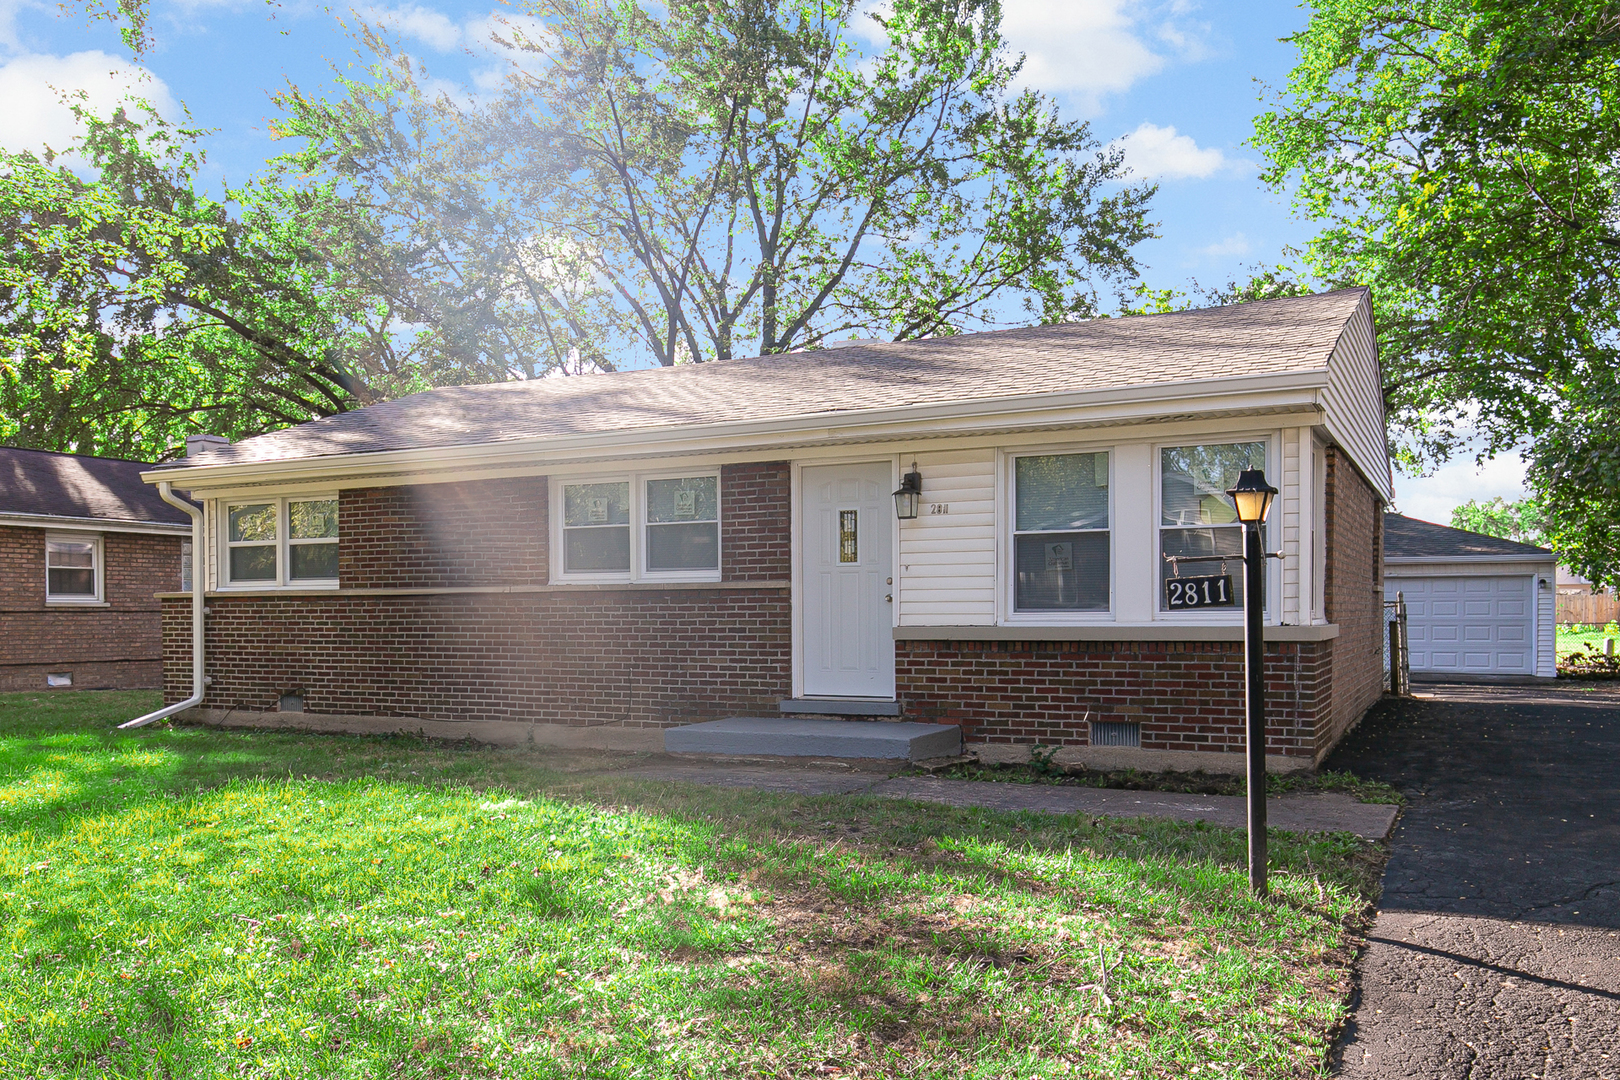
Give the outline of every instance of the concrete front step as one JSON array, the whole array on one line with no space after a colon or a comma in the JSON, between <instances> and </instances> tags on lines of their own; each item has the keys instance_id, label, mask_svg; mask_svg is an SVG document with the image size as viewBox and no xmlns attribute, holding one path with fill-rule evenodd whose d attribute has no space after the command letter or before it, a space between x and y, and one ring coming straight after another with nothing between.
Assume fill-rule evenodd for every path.
<instances>
[{"instance_id":1,"label":"concrete front step","mask_svg":"<svg viewBox=\"0 0 1620 1080\"><path fill-rule=\"evenodd\" d=\"M723 755L921 760L958 754L962 743L959 726L907 722L792 719L769 717L737 717L668 729L663 732L666 752Z\"/></svg>"}]
</instances>

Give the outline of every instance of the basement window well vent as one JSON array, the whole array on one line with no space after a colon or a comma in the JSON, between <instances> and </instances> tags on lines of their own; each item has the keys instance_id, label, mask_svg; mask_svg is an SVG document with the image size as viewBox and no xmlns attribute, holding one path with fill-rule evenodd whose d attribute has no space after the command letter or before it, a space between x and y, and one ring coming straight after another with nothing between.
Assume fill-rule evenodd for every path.
<instances>
[{"instance_id":1,"label":"basement window well vent","mask_svg":"<svg viewBox=\"0 0 1620 1080\"><path fill-rule=\"evenodd\" d=\"M1140 724L1135 722L1107 722L1097 721L1091 723L1091 742L1092 746L1140 747Z\"/></svg>"},{"instance_id":2,"label":"basement window well vent","mask_svg":"<svg viewBox=\"0 0 1620 1080\"><path fill-rule=\"evenodd\" d=\"M46 676L46 683L48 688L66 688L73 686L73 679L71 673L48 673Z\"/></svg>"},{"instance_id":3,"label":"basement window well vent","mask_svg":"<svg viewBox=\"0 0 1620 1080\"><path fill-rule=\"evenodd\" d=\"M301 713L305 711L304 698L302 694L294 692L282 694L279 699L279 711L284 712Z\"/></svg>"}]
</instances>

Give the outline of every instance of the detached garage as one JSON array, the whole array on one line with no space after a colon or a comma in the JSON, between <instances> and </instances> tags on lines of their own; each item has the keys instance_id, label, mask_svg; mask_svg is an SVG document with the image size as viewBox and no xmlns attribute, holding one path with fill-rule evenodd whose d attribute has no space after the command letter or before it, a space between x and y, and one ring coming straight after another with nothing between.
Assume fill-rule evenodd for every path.
<instances>
[{"instance_id":1,"label":"detached garage","mask_svg":"<svg viewBox=\"0 0 1620 1080\"><path fill-rule=\"evenodd\" d=\"M1438 525L1397 514L1386 514L1384 533L1385 598L1392 602L1401 593L1407 605L1410 671L1449 674L1555 676L1555 557L1548 549Z\"/></svg>"}]
</instances>

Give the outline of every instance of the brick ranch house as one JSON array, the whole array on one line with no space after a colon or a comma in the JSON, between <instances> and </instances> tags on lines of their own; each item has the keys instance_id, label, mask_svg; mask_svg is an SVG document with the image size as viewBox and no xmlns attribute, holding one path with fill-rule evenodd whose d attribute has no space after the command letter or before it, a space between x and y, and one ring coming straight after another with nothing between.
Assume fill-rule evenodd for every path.
<instances>
[{"instance_id":1,"label":"brick ranch house","mask_svg":"<svg viewBox=\"0 0 1620 1080\"><path fill-rule=\"evenodd\" d=\"M164 502L140 477L146 463L0 447L0 676L0 690L39 690L57 688L157 688L163 684L160 604L156 596L182 587L182 549L192 541L189 515Z\"/></svg>"},{"instance_id":2,"label":"brick ranch house","mask_svg":"<svg viewBox=\"0 0 1620 1080\"><path fill-rule=\"evenodd\" d=\"M205 552L207 693L193 715L206 721L356 730L410 729L498 742L659 749L667 728L732 716L804 713L880 716L954 724L986 759L1027 760L1031 743L1062 746L1059 758L1156 768L1242 769L1243 728L1241 608L1171 609L1171 578L1223 570L1179 559L1241 549L1225 490L1241 468L1260 466L1281 492L1268 524L1267 653L1271 763L1282 770L1315 764L1381 694L1381 523L1391 486L1369 293L1357 289L1219 308L580 377L434 390L244 441L145 474L201 501L199 550ZM190 596L165 596L166 699L178 703L192 691ZM892 493L910 472L922 478L919 516L899 521Z\"/></svg>"}]
</instances>

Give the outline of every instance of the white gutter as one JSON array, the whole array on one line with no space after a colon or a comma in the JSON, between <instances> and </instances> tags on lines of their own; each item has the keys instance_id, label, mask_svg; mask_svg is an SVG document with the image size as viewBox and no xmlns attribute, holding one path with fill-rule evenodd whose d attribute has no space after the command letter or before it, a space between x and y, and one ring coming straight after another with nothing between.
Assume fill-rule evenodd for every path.
<instances>
[{"instance_id":1,"label":"white gutter","mask_svg":"<svg viewBox=\"0 0 1620 1080\"><path fill-rule=\"evenodd\" d=\"M200 704L203 699L207 680L204 673L204 613L206 569L207 563L203 556L203 515L200 509L174 496L170 482L165 480L157 483L159 496L166 502L187 513L192 519L192 695L182 701L118 725L118 730L128 730L143 727Z\"/></svg>"}]
</instances>

